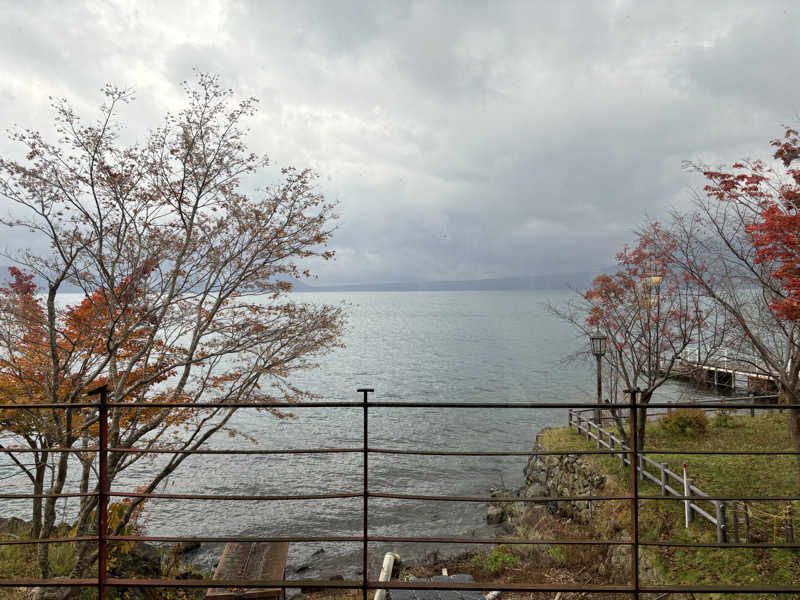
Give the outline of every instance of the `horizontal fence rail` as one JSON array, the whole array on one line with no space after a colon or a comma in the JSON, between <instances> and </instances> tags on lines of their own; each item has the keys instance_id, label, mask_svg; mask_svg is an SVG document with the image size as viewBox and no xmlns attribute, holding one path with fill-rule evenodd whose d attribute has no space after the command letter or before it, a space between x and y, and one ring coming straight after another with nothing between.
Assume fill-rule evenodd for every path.
<instances>
[{"instance_id":1,"label":"horizontal fence rail","mask_svg":"<svg viewBox=\"0 0 800 600\"><path fill-rule=\"evenodd\" d=\"M683 492L683 477L637 449L637 409L699 407L697 402L640 404L637 400L638 390L629 391L630 402L613 406L628 413L631 444L583 415L584 411L610 408L607 404L576 402L424 402L370 401L371 388L359 388L360 401L344 402L195 403L129 403L109 402L107 388L101 387L89 393L99 401L70 404L3 404L0 409L23 410L96 410L99 420L99 434L96 445L85 448L51 448L46 451L95 455L99 461L97 490L85 493L35 494L0 493L0 499L13 499L97 497L97 535L35 539L20 538L0 541L0 545L31 545L81 542L98 544L97 577L78 579L0 579L0 587L76 587L97 589L99 599L104 600L110 588L183 588L204 589L227 588L261 589L265 588L360 589L365 600L368 591L381 589L510 591L515 592L570 592L625 593L637 598L642 594L699 593L800 593L800 586L751 585L645 585L639 581L639 547L798 549L798 543L752 543L748 536L739 537L741 503L750 500L796 500L792 497L735 498L711 496L690 482L687 496ZM417 495L369 491L369 456L380 455L507 457L526 456L605 455L619 459L630 470L630 494L613 496L501 497ZM363 420L363 444L359 447L249 450L221 449L163 449L111 447L108 440L108 409L189 408L200 411L216 408L360 408ZM624 584L545 583L541 584L371 580L368 573L369 543L481 544L603 546L631 547L631 582ZM141 493L112 489L108 471L108 456L115 454L291 455L316 454L362 454L362 489L319 494L273 495L236 495ZM626 501L631 507L631 537L625 540L589 539L525 539L517 537L422 537L369 535L370 498L448 502L495 503L550 503L579 500L593 502ZM361 545L363 570L360 579L347 580L137 579L111 577L109 572L108 544L123 542L337 542ZM362 502L362 533L354 536L202 536L112 535L108 522L108 506L110 498L155 498L167 500L239 501L287 501L361 498ZM382 408L511 409L569 408L568 426L596 442L597 449L578 451L461 451L379 448L369 445L369 410ZM717 544L639 540L639 513L641 500L669 500L689 503L689 513L713 524L717 530ZM798 455L799 451L697 451L651 450L651 454ZM800 404L777 404L769 398L751 398L745 408L772 409L800 408ZM638 481L647 479L660 487L661 496L639 494ZM0 448L0 452L12 455L36 451L26 448ZM742 402L716 402L713 408L743 408Z\"/></svg>"}]
</instances>

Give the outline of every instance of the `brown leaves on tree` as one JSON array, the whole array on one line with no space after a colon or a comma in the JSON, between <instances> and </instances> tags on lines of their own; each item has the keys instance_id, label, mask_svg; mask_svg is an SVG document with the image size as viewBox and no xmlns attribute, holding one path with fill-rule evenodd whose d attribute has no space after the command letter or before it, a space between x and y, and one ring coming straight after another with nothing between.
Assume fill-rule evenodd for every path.
<instances>
[{"instance_id":1,"label":"brown leaves on tree","mask_svg":"<svg viewBox=\"0 0 800 600\"><path fill-rule=\"evenodd\" d=\"M27 150L24 164L0 158L0 197L16 205L15 217L1 222L30 230L51 249L47 252L26 251L14 259L24 269L12 268L10 285L0 291L0 394L5 404L53 403L67 410L1 411L0 426L6 443L34 448L35 466L22 468L36 493L43 493L46 472L54 474L50 492L59 494L68 480L79 481L86 492L95 462L97 419L95 411L67 407L84 401L87 388L106 382L112 403L137 404L136 408L113 408L110 412L110 443L116 447L195 449L225 427L236 408L212 407L196 409L154 407L148 404L269 402L304 397L289 379L295 370L314 366L315 358L337 346L344 318L341 308L294 304L287 296L292 280L308 275L309 259L333 257L326 245L334 229L334 209L317 190L313 171L291 167L266 175L269 161L248 151L243 122L256 111L256 99L234 100L233 92L222 88L216 77L200 74L195 82L184 84L188 104L135 146L120 143L118 114L133 97L130 91L108 86L97 122L84 123L64 99L53 102L59 140L49 141L36 131L21 130L12 137ZM34 536L46 537L53 532L54 499L33 501ZM187 456L177 454L144 483L145 494L153 491ZM84 534L93 529L94 496L82 497L76 530ZM109 459L111 480L144 455L117 453ZM244 189L241 179L269 176L272 183L254 194ZM81 447L80 467L48 449ZM115 522L122 531L142 500L134 498ZM83 297L65 308L57 297L78 288ZM47 544L39 545L41 576L48 576ZM73 575L84 577L92 565L82 554ZM43 282L39 296L34 277Z\"/></svg>"}]
</instances>

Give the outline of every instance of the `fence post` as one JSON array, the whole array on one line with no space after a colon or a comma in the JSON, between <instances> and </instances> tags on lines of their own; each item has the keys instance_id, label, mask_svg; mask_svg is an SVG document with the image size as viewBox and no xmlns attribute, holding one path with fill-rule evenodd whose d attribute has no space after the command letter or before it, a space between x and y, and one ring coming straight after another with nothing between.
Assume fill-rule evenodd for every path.
<instances>
[{"instance_id":1,"label":"fence post","mask_svg":"<svg viewBox=\"0 0 800 600\"><path fill-rule=\"evenodd\" d=\"M688 522L691 523L693 522L695 517L694 510L691 505L692 489L694 482L694 478L687 478L688 485L687 486L687 497L690 498L687 502L688 510L687 517L688 515Z\"/></svg>"},{"instance_id":2,"label":"fence post","mask_svg":"<svg viewBox=\"0 0 800 600\"><path fill-rule=\"evenodd\" d=\"M751 543L750 524L749 506L745 501L743 504L744 530L744 543L749 544Z\"/></svg>"},{"instance_id":3,"label":"fence post","mask_svg":"<svg viewBox=\"0 0 800 600\"><path fill-rule=\"evenodd\" d=\"M603 430L601 426L598 426L597 431L597 449L601 448L601 441L603 433Z\"/></svg>"},{"instance_id":4,"label":"fence post","mask_svg":"<svg viewBox=\"0 0 800 600\"><path fill-rule=\"evenodd\" d=\"M639 461L638 459L639 467L639 478L643 481L645 477L644 478L644 473L646 466L645 467L644 455L640 454L638 455Z\"/></svg>"},{"instance_id":5,"label":"fence post","mask_svg":"<svg viewBox=\"0 0 800 600\"><path fill-rule=\"evenodd\" d=\"M97 516L98 550L98 563L97 584L99 600L106 600L107 596L106 584L107 580L107 555L108 503L110 487L108 477L108 415L107 398L108 390L105 382L103 385L87 392L88 396L99 395L98 425L99 429L98 452L98 495Z\"/></svg>"},{"instance_id":6,"label":"fence post","mask_svg":"<svg viewBox=\"0 0 800 600\"><path fill-rule=\"evenodd\" d=\"M362 590L363 600L367 600L367 586L368 578L367 574L368 560L368 451L368 413L369 393L374 392L373 388L361 388L356 391L363 394L363 399L362 403L363 409L363 522L362 565Z\"/></svg>"},{"instance_id":7,"label":"fence post","mask_svg":"<svg viewBox=\"0 0 800 600\"><path fill-rule=\"evenodd\" d=\"M568 427L570 430L573 425L573 413L572 409L569 409L568 412Z\"/></svg>"},{"instance_id":8,"label":"fence post","mask_svg":"<svg viewBox=\"0 0 800 600\"><path fill-rule=\"evenodd\" d=\"M726 523L725 504L721 501L713 501L715 508L717 524L717 543L721 544L726 543L727 539L726 530Z\"/></svg>"},{"instance_id":9,"label":"fence post","mask_svg":"<svg viewBox=\"0 0 800 600\"><path fill-rule=\"evenodd\" d=\"M669 463L660 463L660 479L661 495L666 497L667 493L666 486L667 485L666 480L667 482L666 470Z\"/></svg>"}]
</instances>

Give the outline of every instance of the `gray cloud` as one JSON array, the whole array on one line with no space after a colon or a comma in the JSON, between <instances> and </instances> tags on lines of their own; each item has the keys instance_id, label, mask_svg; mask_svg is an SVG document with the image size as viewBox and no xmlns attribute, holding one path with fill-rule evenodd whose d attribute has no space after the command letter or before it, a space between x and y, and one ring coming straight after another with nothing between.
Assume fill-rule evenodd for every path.
<instances>
[{"instance_id":1,"label":"gray cloud","mask_svg":"<svg viewBox=\"0 0 800 600\"><path fill-rule=\"evenodd\" d=\"M239 94L259 96L262 110L253 123L252 148L271 155L275 163L314 167L321 175L321 190L341 202L336 261L315 266L325 283L508 276L588 269L606 265L646 215L656 219L688 200L687 186L702 184L680 168L682 160L701 159L715 164L769 152L767 141L780 134L780 124L796 122L800 87L790 62L800 49L798 10L790 3L698 3L345 2L164 3L4 4L0 10L0 110L5 122L48 129L47 95L68 96L83 113L99 102L99 87L107 81L136 87L139 101L128 112L130 136L157 124L160 114L180 104L179 81L192 77L192 68L219 73ZM1 141L0 152L13 151Z\"/></svg>"}]
</instances>

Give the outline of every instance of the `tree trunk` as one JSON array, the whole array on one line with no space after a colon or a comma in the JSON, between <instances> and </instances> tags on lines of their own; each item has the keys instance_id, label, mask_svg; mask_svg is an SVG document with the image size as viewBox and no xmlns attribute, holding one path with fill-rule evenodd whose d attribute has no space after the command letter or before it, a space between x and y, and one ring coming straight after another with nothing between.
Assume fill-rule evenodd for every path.
<instances>
[{"instance_id":1,"label":"tree trunk","mask_svg":"<svg viewBox=\"0 0 800 600\"><path fill-rule=\"evenodd\" d=\"M637 450L640 451L644 448L645 442L647 418L647 407L643 406L638 409L637 420ZM642 391L639 396L639 404L648 404L652 396L652 391Z\"/></svg>"}]
</instances>

